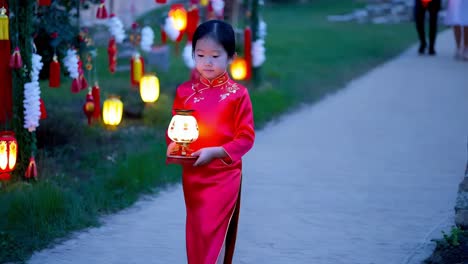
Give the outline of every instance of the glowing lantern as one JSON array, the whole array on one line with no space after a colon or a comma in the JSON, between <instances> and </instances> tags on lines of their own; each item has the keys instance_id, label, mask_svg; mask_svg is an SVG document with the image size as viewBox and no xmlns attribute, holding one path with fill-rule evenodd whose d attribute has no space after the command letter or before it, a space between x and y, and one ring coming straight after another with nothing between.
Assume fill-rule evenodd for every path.
<instances>
[{"instance_id":1,"label":"glowing lantern","mask_svg":"<svg viewBox=\"0 0 468 264\"><path fill-rule=\"evenodd\" d=\"M0 180L6 180L10 179L10 174L8 174L14 170L16 164L18 148L17 143L14 132L6 131L0 133Z\"/></svg>"},{"instance_id":2,"label":"glowing lantern","mask_svg":"<svg viewBox=\"0 0 468 264\"><path fill-rule=\"evenodd\" d=\"M145 75L141 78L140 83L140 93L142 100L146 103L151 103L155 102L159 98L160 86L158 77L154 75Z\"/></svg>"},{"instance_id":3,"label":"glowing lantern","mask_svg":"<svg viewBox=\"0 0 468 264\"><path fill-rule=\"evenodd\" d=\"M433 0L421 0L423 6L425 7L429 6L427 5Z\"/></svg>"},{"instance_id":4,"label":"glowing lantern","mask_svg":"<svg viewBox=\"0 0 468 264\"><path fill-rule=\"evenodd\" d=\"M179 31L183 31L186 29L187 25L187 12L183 5L184 4L173 4L168 14L173 20L174 22L174 27Z\"/></svg>"},{"instance_id":5,"label":"glowing lantern","mask_svg":"<svg viewBox=\"0 0 468 264\"><path fill-rule=\"evenodd\" d=\"M209 2L209 0L200 0L200 5L203 6L207 6Z\"/></svg>"},{"instance_id":6,"label":"glowing lantern","mask_svg":"<svg viewBox=\"0 0 468 264\"><path fill-rule=\"evenodd\" d=\"M192 151L188 148L188 145L198 139L199 134L198 125L196 119L192 115L193 110L185 110L175 109L176 114L172 118L168 130L168 134L169 138L177 144L177 145L170 154L169 157L176 158L197 158L195 157L191 157L190 155Z\"/></svg>"},{"instance_id":7,"label":"glowing lantern","mask_svg":"<svg viewBox=\"0 0 468 264\"><path fill-rule=\"evenodd\" d=\"M121 100L120 100L118 96L111 96L103 102L103 120L106 125L115 126L117 126L121 122L123 111L123 104Z\"/></svg>"},{"instance_id":8,"label":"glowing lantern","mask_svg":"<svg viewBox=\"0 0 468 264\"><path fill-rule=\"evenodd\" d=\"M233 79L238 80L243 80L246 78L247 74L247 63L245 59L240 57L236 57L231 64L230 67L231 74Z\"/></svg>"}]
</instances>

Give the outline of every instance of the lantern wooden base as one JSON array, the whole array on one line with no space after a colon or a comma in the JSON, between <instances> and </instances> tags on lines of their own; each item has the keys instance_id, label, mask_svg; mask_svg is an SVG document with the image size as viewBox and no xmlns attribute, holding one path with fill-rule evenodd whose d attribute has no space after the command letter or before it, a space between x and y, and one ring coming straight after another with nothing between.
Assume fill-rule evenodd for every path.
<instances>
[{"instance_id":1,"label":"lantern wooden base","mask_svg":"<svg viewBox=\"0 0 468 264\"><path fill-rule=\"evenodd\" d=\"M166 159L166 162L169 164L189 165L193 165L197 159L199 157L185 156L176 156L168 155Z\"/></svg>"},{"instance_id":2,"label":"lantern wooden base","mask_svg":"<svg viewBox=\"0 0 468 264\"><path fill-rule=\"evenodd\" d=\"M188 149L188 144L177 144L173 150L167 156L167 163L172 164L192 164L196 161L198 157L196 156L192 156L190 155L194 152L189 147Z\"/></svg>"}]
</instances>

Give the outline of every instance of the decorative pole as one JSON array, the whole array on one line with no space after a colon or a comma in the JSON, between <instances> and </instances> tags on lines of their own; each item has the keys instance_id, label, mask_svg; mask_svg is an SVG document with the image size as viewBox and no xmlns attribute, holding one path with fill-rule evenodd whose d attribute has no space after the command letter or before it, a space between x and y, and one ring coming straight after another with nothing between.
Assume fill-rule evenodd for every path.
<instances>
[{"instance_id":1,"label":"decorative pole","mask_svg":"<svg viewBox=\"0 0 468 264\"><path fill-rule=\"evenodd\" d=\"M35 132L30 132L24 128L24 118L25 118L23 101L25 100L24 91L25 84L31 81L32 60L33 40L31 37L33 33L33 23L36 0L16 0L9 1L11 10L18 10L11 22L11 28L15 28L19 29L18 36L18 44L23 62L24 68L13 70L13 115L12 124L18 143L18 152L17 166L13 174L14 179L18 179L23 177L30 162L30 156L36 154L36 136Z\"/></svg>"}]
</instances>

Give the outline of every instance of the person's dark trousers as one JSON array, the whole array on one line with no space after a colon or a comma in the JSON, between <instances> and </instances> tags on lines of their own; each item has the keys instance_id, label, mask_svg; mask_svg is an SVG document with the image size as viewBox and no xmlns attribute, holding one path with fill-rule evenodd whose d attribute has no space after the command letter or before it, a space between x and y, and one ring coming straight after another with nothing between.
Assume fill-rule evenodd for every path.
<instances>
[{"instance_id":1,"label":"person's dark trousers","mask_svg":"<svg viewBox=\"0 0 468 264\"><path fill-rule=\"evenodd\" d=\"M421 0L415 0L414 11L414 16L416 27L418 34L420 42L419 53L423 54L427 46L425 31L425 14L427 10L429 14L429 54L434 55L435 53L435 44L437 33L437 29L438 13L441 7L441 0L432 0L425 8L423 5Z\"/></svg>"}]
</instances>

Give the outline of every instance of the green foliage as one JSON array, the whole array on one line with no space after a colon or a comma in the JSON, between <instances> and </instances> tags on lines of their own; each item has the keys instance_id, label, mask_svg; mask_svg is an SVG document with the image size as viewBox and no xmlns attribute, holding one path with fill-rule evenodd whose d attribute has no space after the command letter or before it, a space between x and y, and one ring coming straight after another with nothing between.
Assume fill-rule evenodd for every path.
<instances>
[{"instance_id":1,"label":"green foliage","mask_svg":"<svg viewBox=\"0 0 468 264\"><path fill-rule=\"evenodd\" d=\"M443 231L441 231L443 235L444 241L444 245L451 246L455 247L460 246L459 237L459 236L465 232L466 231L464 231L458 227L454 227L456 226L452 227L449 235L447 234Z\"/></svg>"}]
</instances>

